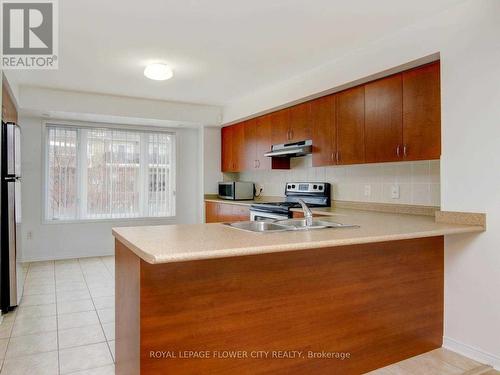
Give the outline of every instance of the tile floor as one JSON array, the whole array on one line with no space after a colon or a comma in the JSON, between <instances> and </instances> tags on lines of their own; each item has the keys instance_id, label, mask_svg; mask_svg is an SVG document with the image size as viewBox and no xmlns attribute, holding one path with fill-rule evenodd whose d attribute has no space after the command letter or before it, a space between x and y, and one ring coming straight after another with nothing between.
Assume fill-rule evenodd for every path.
<instances>
[{"instance_id":1,"label":"tile floor","mask_svg":"<svg viewBox=\"0 0 500 375\"><path fill-rule=\"evenodd\" d=\"M114 375L114 257L88 258L30 263L28 267L23 298L19 307L14 311L6 315L0 326L0 360L2 365L0 375L61 375L67 374L82 375ZM459 375L500 375L489 367L445 349L438 349L430 352L369 373L371 375Z\"/></svg>"},{"instance_id":2,"label":"tile floor","mask_svg":"<svg viewBox=\"0 0 500 375\"><path fill-rule=\"evenodd\" d=\"M408 359L386 367L368 373L365 375L500 375L500 372L494 370L490 367L446 349L440 348Z\"/></svg>"},{"instance_id":3,"label":"tile floor","mask_svg":"<svg viewBox=\"0 0 500 375\"><path fill-rule=\"evenodd\" d=\"M114 256L56 261L38 262L29 264L27 272L23 296L20 306L14 311L6 315L0 327L0 358L2 362L1 375L35 374L40 375L78 374L93 375L114 375Z\"/></svg>"}]
</instances>

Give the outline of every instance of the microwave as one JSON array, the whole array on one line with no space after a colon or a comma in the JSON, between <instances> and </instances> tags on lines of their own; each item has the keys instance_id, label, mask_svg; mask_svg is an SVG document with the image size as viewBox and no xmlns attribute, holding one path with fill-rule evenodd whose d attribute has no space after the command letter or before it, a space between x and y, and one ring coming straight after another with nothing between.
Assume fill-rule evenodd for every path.
<instances>
[{"instance_id":1,"label":"microwave","mask_svg":"<svg viewBox=\"0 0 500 375\"><path fill-rule=\"evenodd\" d=\"M254 199L254 183L248 182L243 182L230 181L226 182L218 182L218 197L222 199L233 200L250 200Z\"/></svg>"}]
</instances>

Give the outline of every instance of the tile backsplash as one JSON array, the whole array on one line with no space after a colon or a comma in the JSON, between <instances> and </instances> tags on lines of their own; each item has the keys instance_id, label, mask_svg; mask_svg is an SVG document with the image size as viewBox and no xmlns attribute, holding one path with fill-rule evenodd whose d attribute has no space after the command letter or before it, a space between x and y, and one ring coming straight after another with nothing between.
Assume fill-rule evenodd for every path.
<instances>
[{"instance_id":1,"label":"tile backsplash","mask_svg":"<svg viewBox=\"0 0 500 375\"><path fill-rule=\"evenodd\" d=\"M284 196L284 184L289 181L305 181L330 182L332 186L332 198L336 200L406 204L433 206L440 206L440 160L409 162L385 163L342 166L312 167L312 156L291 159L291 170L255 171L226 175L225 179L236 179L242 181L251 181L263 188L262 195L269 196ZM392 198L392 191L394 186L399 187L399 198Z\"/></svg>"}]
</instances>

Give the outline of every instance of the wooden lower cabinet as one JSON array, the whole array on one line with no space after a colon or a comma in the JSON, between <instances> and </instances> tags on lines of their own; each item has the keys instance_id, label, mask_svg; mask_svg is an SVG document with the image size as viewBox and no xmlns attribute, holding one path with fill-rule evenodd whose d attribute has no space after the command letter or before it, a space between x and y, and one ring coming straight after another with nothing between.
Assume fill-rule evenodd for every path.
<instances>
[{"instance_id":1,"label":"wooden lower cabinet","mask_svg":"<svg viewBox=\"0 0 500 375\"><path fill-rule=\"evenodd\" d=\"M116 375L186 374L241 375L274 374L278 375L361 374L441 347L443 334L444 278L444 259L443 236L436 237L301 250L253 255L158 264L147 263L120 242L116 240ZM276 358L278 351L300 351L303 355L284 359ZM225 351L240 351L240 358L220 358ZM251 354L260 351L273 352L275 356L252 358ZM342 353L345 359L335 358L335 353ZM325 358L322 353L330 353L334 358ZM195 357L193 351L208 355Z\"/></svg>"},{"instance_id":2,"label":"wooden lower cabinet","mask_svg":"<svg viewBox=\"0 0 500 375\"><path fill-rule=\"evenodd\" d=\"M239 204L223 203L209 201L205 201L205 215L206 223L229 222L242 221L246 221L250 220L250 214L248 206Z\"/></svg>"},{"instance_id":3,"label":"wooden lower cabinet","mask_svg":"<svg viewBox=\"0 0 500 375\"><path fill-rule=\"evenodd\" d=\"M205 219L206 223L212 223L219 222L218 217L219 204L215 202L205 202Z\"/></svg>"}]
</instances>

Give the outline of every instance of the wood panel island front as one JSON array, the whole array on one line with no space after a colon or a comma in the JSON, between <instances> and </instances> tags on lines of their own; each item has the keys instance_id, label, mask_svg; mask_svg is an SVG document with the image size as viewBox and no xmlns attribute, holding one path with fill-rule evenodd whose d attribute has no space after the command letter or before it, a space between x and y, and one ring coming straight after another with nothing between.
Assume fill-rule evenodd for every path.
<instances>
[{"instance_id":1,"label":"wood panel island front","mask_svg":"<svg viewBox=\"0 0 500 375\"><path fill-rule=\"evenodd\" d=\"M219 224L205 224L115 228L113 232L116 239L116 375L177 374L360 374L442 346L443 323L443 235L483 231L483 226L436 223L432 217L344 210L331 210L339 222L358 224L359 228L332 229L261 234L248 233Z\"/></svg>"}]
</instances>

